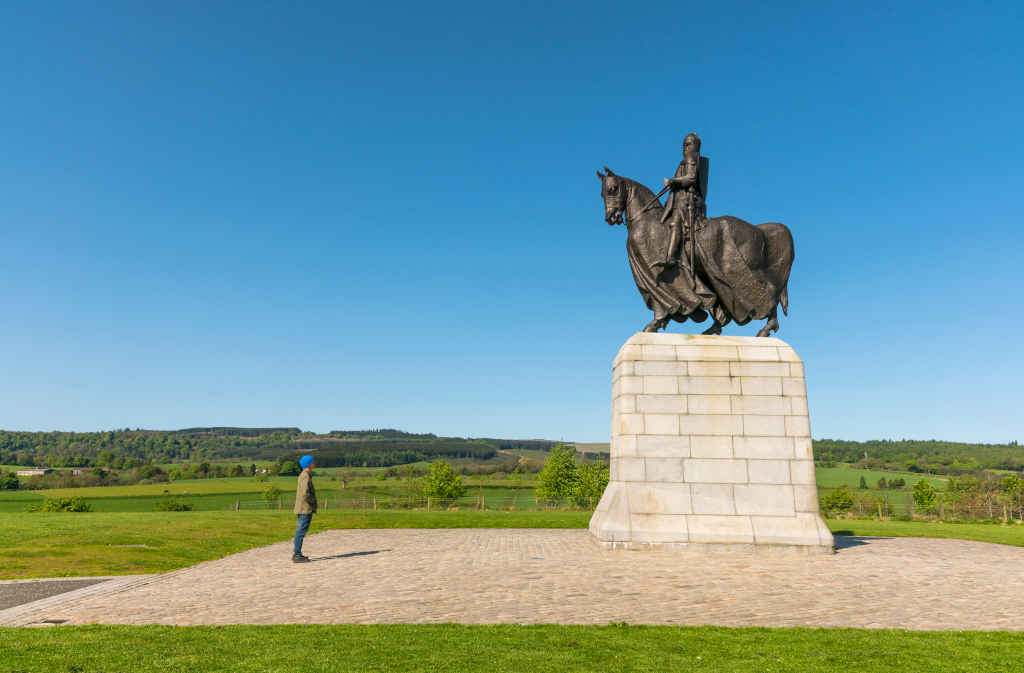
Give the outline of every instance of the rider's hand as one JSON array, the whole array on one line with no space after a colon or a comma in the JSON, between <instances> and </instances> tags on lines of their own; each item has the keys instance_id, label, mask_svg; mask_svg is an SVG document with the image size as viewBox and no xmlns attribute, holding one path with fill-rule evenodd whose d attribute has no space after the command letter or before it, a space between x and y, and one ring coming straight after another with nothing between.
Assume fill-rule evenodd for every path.
<instances>
[{"instance_id":1,"label":"rider's hand","mask_svg":"<svg viewBox=\"0 0 1024 673\"><path fill-rule=\"evenodd\" d=\"M669 183L670 180L667 177L666 179L665 177L663 186L667 187Z\"/></svg>"}]
</instances>

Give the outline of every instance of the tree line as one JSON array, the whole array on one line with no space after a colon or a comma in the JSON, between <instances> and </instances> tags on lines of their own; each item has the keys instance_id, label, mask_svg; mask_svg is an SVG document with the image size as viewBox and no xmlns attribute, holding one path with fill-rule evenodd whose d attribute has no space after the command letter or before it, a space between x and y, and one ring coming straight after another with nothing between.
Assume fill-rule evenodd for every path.
<instances>
[{"instance_id":1,"label":"tree line","mask_svg":"<svg viewBox=\"0 0 1024 673\"><path fill-rule=\"evenodd\" d=\"M829 439L813 440L814 460L824 463L842 463L853 464L867 469L876 468L915 472L941 474L954 474L965 471L987 469L1024 470L1024 448L1020 447L1016 440L1003 444L990 444L947 442L938 440L873 440L862 442Z\"/></svg>"}]
</instances>

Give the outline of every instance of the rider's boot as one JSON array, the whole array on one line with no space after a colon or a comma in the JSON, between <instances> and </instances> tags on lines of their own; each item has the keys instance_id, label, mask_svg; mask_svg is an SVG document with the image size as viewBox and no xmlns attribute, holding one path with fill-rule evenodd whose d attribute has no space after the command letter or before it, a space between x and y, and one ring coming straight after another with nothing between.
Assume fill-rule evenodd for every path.
<instances>
[{"instance_id":1,"label":"rider's boot","mask_svg":"<svg viewBox=\"0 0 1024 673\"><path fill-rule=\"evenodd\" d=\"M673 229L670 235L670 239L666 254L665 262L656 262L650 266L654 267L671 267L676 265L675 254L675 249L679 242L680 234L678 230Z\"/></svg>"}]
</instances>

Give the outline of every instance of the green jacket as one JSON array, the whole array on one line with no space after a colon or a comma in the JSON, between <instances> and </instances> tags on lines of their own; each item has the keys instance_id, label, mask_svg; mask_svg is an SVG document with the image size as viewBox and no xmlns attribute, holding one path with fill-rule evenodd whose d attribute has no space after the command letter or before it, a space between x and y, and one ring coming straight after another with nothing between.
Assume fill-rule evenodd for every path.
<instances>
[{"instance_id":1,"label":"green jacket","mask_svg":"<svg viewBox=\"0 0 1024 673\"><path fill-rule=\"evenodd\" d=\"M317 509L317 502L315 490L310 474L309 470L305 469L300 474L298 478L295 504L294 509L294 514L309 514L316 513Z\"/></svg>"}]
</instances>

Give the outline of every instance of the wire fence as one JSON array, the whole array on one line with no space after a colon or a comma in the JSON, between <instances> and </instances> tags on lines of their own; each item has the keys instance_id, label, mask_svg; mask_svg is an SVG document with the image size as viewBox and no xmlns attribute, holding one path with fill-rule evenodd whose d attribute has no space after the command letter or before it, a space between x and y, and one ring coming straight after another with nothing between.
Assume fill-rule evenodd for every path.
<instances>
[{"instance_id":1,"label":"wire fence","mask_svg":"<svg viewBox=\"0 0 1024 673\"><path fill-rule=\"evenodd\" d=\"M394 495L371 496L363 495L352 497L343 496L318 498L317 503L318 511L341 510L415 510L438 511L592 511L598 504L600 497L578 497L558 499L549 499L516 495L504 497L478 496L455 498L438 498L418 496ZM265 510L292 511L295 503L294 498L283 497L275 500L237 500L229 509L233 511L250 510Z\"/></svg>"}]
</instances>

